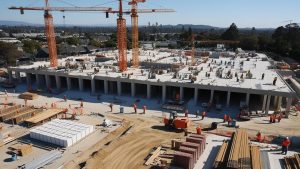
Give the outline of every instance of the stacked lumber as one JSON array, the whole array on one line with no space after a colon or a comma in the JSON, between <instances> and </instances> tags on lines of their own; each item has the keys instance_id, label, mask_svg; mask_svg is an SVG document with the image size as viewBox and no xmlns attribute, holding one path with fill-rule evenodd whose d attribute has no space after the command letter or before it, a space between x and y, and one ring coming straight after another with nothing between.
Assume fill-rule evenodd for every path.
<instances>
[{"instance_id":1,"label":"stacked lumber","mask_svg":"<svg viewBox=\"0 0 300 169\"><path fill-rule=\"evenodd\" d=\"M284 157L284 165L286 169L300 169L300 154L295 154L295 155L287 157Z\"/></svg>"},{"instance_id":2,"label":"stacked lumber","mask_svg":"<svg viewBox=\"0 0 300 169\"><path fill-rule=\"evenodd\" d=\"M5 121L9 120L13 117L17 115L18 113L26 111L30 109L30 107L19 107L1 114L0 115L0 121L4 122Z\"/></svg>"},{"instance_id":3,"label":"stacked lumber","mask_svg":"<svg viewBox=\"0 0 300 169\"><path fill-rule=\"evenodd\" d=\"M263 169L262 164L260 149L258 146L251 146L250 149L251 155L251 159L252 169Z\"/></svg>"},{"instance_id":4,"label":"stacked lumber","mask_svg":"<svg viewBox=\"0 0 300 169\"><path fill-rule=\"evenodd\" d=\"M226 160L225 155L226 157L226 151L229 144L227 141L224 141L218 153L214 162L213 167L215 169L222 168L226 168Z\"/></svg>"},{"instance_id":5,"label":"stacked lumber","mask_svg":"<svg viewBox=\"0 0 300 169\"><path fill-rule=\"evenodd\" d=\"M229 156L227 164L227 168L236 168L251 169L250 156L250 151L248 143L249 141L247 132L246 132L243 130L237 130L233 135Z\"/></svg>"},{"instance_id":6,"label":"stacked lumber","mask_svg":"<svg viewBox=\"0 0 300 169\"><path fill-rule=\"evenodd\" d=\"M16 105L14 106L13 106L1 109L0 112L0 114L2 114L12 111L21 107L21 105Z\"/></svg>"},{"instance_id":7,"label":"stacked lumber","mask_svg":"<svg viewBox=\"0 0 300 169\"><path fill-rule=\"evenodd\" d=\"M20 93L19 98L29 100L33 100L38 98L38 95L35 93L26 92L21 94Z\"/></svg>"},{"instance_id":8,"label":"stacked lumber","mask_svg":"<svg viewBox=\"0 0 300 169\"><path fill-rule=\"evenodd\" d=\"M16 115L13 117L12 118L13 122L14 120L14 124L16 124L20 122L22 122L36 115L37 114L41 113L44 110L42 109L29 109L25 111Z\"/></svg>"},{"instance_id":9,"label":"stacked lumber","mask_svg":"<svg viewBox=\"0 0 300 169\"><path fill-rule=\"evenodd\" d=\"M225 168L236 169L262 169L262 159L261 155L260 148L256 146L250 146L249 144L249 140L247 132L244 130L240 129L233 133L233 134L230 141L229 142L225 141L220 148L218 153L215 159L213 166L214 169L221 169Z\"/></svg>"}]
</instances>

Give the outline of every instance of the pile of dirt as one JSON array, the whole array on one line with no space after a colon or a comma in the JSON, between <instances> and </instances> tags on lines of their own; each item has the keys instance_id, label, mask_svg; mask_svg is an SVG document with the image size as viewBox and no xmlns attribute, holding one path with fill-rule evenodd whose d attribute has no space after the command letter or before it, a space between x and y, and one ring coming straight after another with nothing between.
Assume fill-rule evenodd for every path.
<instances>
[{"instance_id":1,"label":"pile of dirt","mask_svg":"<svg viewBox=\"0 0 300 169\"><path fill-rule=\"evenodd\" d=\"M164 125L161 123L161 119L149 118L139 116L129 115L125 115L121 116L126 120L126 128L124 125L122 128L115 131L114 134L109 134L108 138L103 139L90 149L94 151L89 157L86 161L76 159L77 163L73 159L73 164L76 164L77 168L99 168L99 165L103 169L127 168L136 169L145 168L149 168L149 166L144 166L144 160L153 147L160 145L171 140L171 139L183 137L185 133L179 132L165 131L162 127L157 129L152 126ZM74 167L76 166L66 165L65 168ZM126 133L121 134L122 131ZM79 166L80 163L84 165ZM83 155L79 155L83 158Z\"/></svg>"}]
</instances>

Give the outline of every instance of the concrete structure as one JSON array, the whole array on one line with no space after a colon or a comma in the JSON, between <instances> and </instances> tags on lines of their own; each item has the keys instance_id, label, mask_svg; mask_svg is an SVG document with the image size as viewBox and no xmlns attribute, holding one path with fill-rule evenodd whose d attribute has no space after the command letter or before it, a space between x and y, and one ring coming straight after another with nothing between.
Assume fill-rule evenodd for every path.
<instances>
[{"instance_id":1,"label":"concrete structure","mask_svg":"<svg viewBox=\"0 0 300 169\"><path fill-rule=\"evenodd\" d=\"M177 65L178 68L176 72L171 70L163 69L159 70L155 69L130 69L125 73L121 73L117 71L117 67L112 65L117 61L109 61L102 63L98 63L94 62L95 57L91 56L84 56L76 57L86 61L76 61L74 57L63 59L58 62L64 65L67 61L72 64L82 65L75 69L67 69L55 70L46 67L50 63L44 62L36 62L32 65L27 66L11 67L8 69L10 80L20 81L20 73L26 73L26 82L28 86L46 86L49 88L61 90L73 90L88 91L94 94L98 93L118 95L126 95L134 97L142 97L150 99L157 98L162 100L163 102L170 99L174 100L179 93L179 100L188 101L192 100L196 104L206 102L210 102L228 107L234 105L238 106L243 102L251 108L268 113L271 109L273 110L284 107L289 111L292 100L296 96L294 91L275 70L270 69L271 65L266 55L262 54L252 57L245 54L238 56L228 52L227 57L211 58L204 58L198 59L197 66L192 67L186 66L186 58L179 54L183 52L176 50L171 52L151 51L142 51L141 61L147 62L152 55L150 64L163 63L166 65ZM115 57L114 52L110 53L106 53L106 57ZM273 84L273 78L277 78L276 84ZM154 73L155 77L151 77ZM195 80L191 80L192 76ZM264 73L264 78L261 77ZM45 69L43 65L46 65Z\"/></svg>"}]
</instances>

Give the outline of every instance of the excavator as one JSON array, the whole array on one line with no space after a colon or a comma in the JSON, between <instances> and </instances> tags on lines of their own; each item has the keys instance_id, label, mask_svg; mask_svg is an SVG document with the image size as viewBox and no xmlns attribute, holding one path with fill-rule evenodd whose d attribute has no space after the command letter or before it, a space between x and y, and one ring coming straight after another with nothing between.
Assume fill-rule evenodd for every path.
<instances>
[{"instance_id":1,"label":"excavator","mask_svg":"<svg viewBox=\"0 0 300 169\"><path fill-rule=\"evenodd\" d=\"M190 124L190 121L188 117L180 117L178 116L176 111L172 111L169 118L165 117L164 116L164 121L165 127L167 127L169 129L187 129Z\"/></svg>"}]
</instances>

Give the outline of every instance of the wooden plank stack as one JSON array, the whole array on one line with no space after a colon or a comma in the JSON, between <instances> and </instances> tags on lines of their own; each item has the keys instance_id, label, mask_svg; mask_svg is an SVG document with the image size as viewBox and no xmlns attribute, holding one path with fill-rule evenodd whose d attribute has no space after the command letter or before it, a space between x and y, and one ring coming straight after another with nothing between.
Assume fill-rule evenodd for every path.
<instances>
[{"instance_id":1,"label":"wooden plank stack","mask_svg":"<svg viewBox=\"0 0 300 169\"><path fill-rule=\"evenodd\" d=\"M300 154L295 154L295 155L287 157L284 158L284 165L286 169L300 169Z\"/></svg>"},{"instance_id":2,"label":"wooden plank stack","mask_svg":"<svg viewBox=\"0 0 300 169\"><path fill-rule=\"evenodd\" d=\"M206 142L206 137L205 135L201 135L191 134L186 137L186 142L177 142L181 144L180 145L179 150L175 152L173 161L175 165L184 169L190 169L194 168L194 166L199 158L202 154L205 148ZM176 141L172 141L172 144L175 149Z\"/></svg>"},{"instance_id":3,"label":"wooden plank stack","mask_svg":"<svg viewBox=\"0 0 300 169\"><path fill-rule=\"evenodd\" d=\"M213 168L217 169L218 168L226 168L227 163L227 159L225 158L226 156L226 151L229 144L228 141L224 141L216 157L215 161L213 165Z\"/></svg>"},{"instance_id":4,"label":"wooden plank stack","mask_svg":"<svg viewBox=\"0 0 300 169\"><path fill-rule=\"evenodd\" d=\"M231 139L229 142L225 141L220 148L220 149L216 157L213 167L215 169L222 169L226 168L231 169L261 169L262 167L262 163L261 158L260 151L259 147L253 146L252 148L249 144L249 140L248 135L246 131L242 129L238 129L235 133L234 132Z\"/></svg>"},{"instance_id":5,"label":"wooden plank stack","mask_svg":"<svg viewBox=\"0 0 300 169\"><path fill-rule=\"evenodd\" d=\"M251 146L250 149L251 155L251 159L252 169L263 169L262 164L262 159L260 151L260 148L257 146Z\"/></svg>"}]
</instances>

